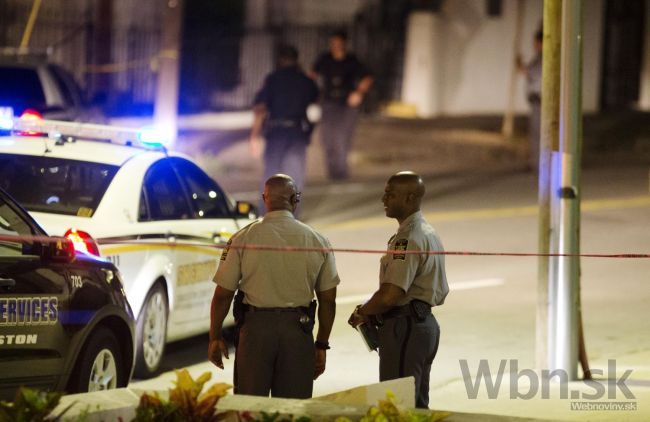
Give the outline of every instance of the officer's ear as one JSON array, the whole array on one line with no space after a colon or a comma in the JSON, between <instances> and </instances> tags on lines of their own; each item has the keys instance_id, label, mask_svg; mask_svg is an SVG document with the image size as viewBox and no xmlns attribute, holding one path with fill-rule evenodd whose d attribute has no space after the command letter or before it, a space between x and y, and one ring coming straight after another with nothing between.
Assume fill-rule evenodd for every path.
<instances>
[{"instance_id":1,"label":"officer's ear","mask_svg":"<svg viewBox=\"0 0 650 422\"><path fill-rule=\"evenodd\" d=\"M301 198L301 192L296 192L295 194L291 195L290 200L291 204L294 205L298 204L300 202Z\"/></svg>"}]
</instances>

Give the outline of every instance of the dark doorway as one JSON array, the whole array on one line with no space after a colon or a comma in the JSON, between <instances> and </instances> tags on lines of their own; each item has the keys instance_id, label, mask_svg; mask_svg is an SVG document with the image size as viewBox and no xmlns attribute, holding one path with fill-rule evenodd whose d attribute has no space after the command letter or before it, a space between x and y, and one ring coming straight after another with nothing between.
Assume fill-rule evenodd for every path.
<instances>
[{"instance_id":1,"label":"dark doorway","mask_svg":"<svg viewBox=\"0 0 650 422\"><path fill-rule=\"evenodd\" d=\"M627 109L631 108L638 102L640 90L640 80L642 61L644 25L645 7L645 0L607 0L605 8L605 19L602 86L601 106L602 110ZM588 3L584 6L588 7Z\"/></svg>"}]
</instances>

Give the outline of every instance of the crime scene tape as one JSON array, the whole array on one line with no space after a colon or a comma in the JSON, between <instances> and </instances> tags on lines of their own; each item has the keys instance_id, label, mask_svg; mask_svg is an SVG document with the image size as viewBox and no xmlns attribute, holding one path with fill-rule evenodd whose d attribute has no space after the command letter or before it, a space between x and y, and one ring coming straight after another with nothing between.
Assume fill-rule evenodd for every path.
<instances>
[{"instance_id":1,"label":"crime scene tape","mask_svg":"<svg viewBox=\"0 0 650 422\"><path fill-rule=\"evenodd\" d=\"M164 246L168 247L181 246L196 246L220 249L237 249L263 251L292 252L320 252L343 253L372 254L397 254L467 256L492 256L515 257L571 257L594 258L627 259L650 259L650 253L549 253L505 252L457 251L425 251L403 250L371 249L341 248L315 248L248 244L244 245L210 244L203 242L167 242L136 240L107 240L97 242L101 245L132 244L144 246ZM0 242L30 241L45 243L66 242L70 240L62 237L0 235Z\"/></svg>"}]
</instances>

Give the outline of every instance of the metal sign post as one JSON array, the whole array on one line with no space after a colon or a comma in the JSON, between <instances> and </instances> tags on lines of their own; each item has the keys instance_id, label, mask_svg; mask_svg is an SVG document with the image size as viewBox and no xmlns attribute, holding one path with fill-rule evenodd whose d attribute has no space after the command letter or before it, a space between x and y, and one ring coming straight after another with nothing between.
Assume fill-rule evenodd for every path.
<instances>
[{"instance_id":1,"label":"metal sign post","mask_svg":"<svg viewBox=\"0 0 650 422\"><path fill-rule=\"evenodd\" d=\"M560 126L559 131L560 151L554 154L553 180L558 181L552 187L551 213L556 224L552 232L553 237L551 244L559 254L573 254L574 256L556 258L551 268L549 341L550 367L554 370L563 370L568 374L569 380L577 380L578 343L579 323L578 317L579 307L579 258L574 255L579 253L580 203L580 167L582 143L582 0L563 1L562 8L562 35L560 89Z\"/></svg>"}]
</instances>

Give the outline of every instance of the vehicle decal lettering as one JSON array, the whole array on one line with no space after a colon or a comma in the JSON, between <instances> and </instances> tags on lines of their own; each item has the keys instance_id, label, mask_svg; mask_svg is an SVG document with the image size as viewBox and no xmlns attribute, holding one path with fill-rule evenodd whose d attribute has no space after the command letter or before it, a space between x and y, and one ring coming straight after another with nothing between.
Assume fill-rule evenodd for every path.
<instances>
[{"instance_id":1,"label":"vehicle decal lettering","mask_svg":"<svg viewBox=\"0 0 650 422\"><path fill-rule=\"evenodd\" d=\"M79 288L83 287L83 280L82 276L71 274L70 276L73 289L74 288Z\"/></svg>"},{"instance_id":2,"label":"vehicle decal lettering","mask_svg":"<svg viewBox=\"0 0 650 422\"><path fill-rule=\"evenodd\" d=\"M211 280L215 273L217 268L217 260L212 261L207 261L196 263L181 265L178 267L177 282L178 286L193 284Z\"/></svg>"},{"instance_id":3,"label":"vehicle decal lettering","mask_svg":"<svg viewBox=\"0 0 650 422\"><path fill-rule=\"evenodd\" d=\"M0 345L13 345L38 344L38 334L6 334L4 335L0 335Z\"/></svg>"},{"instance_id":4,"label":"vehicle decal lettering","mask_svg":"<svg viewBox=\"0 0 650 422\"><path fill-rule=\"evenodd\" d=\"M58 299L55 297L27 297L15 298L10 297L6 298L0 298L0 326L23 326L46 325L52 325L57 323L59 318Z\"/></svg>"}]
</instances>

